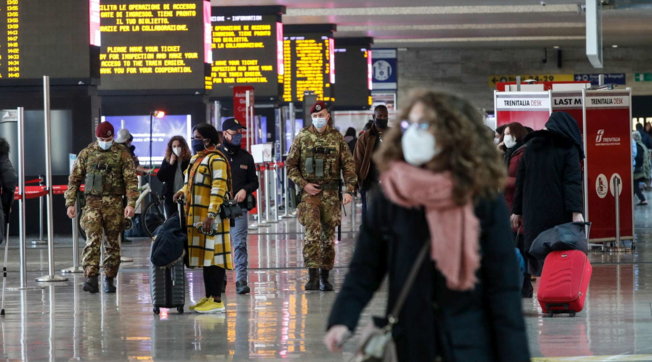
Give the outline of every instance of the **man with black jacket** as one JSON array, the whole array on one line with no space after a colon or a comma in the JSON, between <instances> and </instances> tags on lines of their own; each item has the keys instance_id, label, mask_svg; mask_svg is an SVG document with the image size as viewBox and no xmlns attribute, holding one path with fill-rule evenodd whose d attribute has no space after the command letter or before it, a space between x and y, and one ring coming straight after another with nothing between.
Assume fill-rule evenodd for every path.
<instances>
[{"instance_id":1,"label":"man with black jacket","mask_svg":"<svg viewBox=\"0 0 652 362\"><path fill-rule=\"evenodd\" d=\"M241 130L245 128L235 118L231 118L224 121L222 126L224 141L219 149L226 155L231 167L232 177L232 187L234 199L244 207L249 210L252 205L247 206L247 198L252 204L252 193L258 189L259 185L256 174L254 161L252 155L245 150L241 148L242 136ZM235 224L230 231L233 254L236 273L236 292L239 294L245 294L250 292L250 288L247 284L247 271L248 259L247 248L248 226L248 214L247 213L235 219Z\"/></svg>"}]
</instances>

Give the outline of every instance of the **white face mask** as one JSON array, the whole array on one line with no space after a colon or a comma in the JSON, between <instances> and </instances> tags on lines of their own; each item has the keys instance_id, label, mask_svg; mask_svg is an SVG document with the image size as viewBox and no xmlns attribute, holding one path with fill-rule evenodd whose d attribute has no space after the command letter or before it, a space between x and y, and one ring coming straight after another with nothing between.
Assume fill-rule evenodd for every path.
<instances>
[{"instance_id":1,"label":"white face mask","mask_svg":"<svg viewBox=\"0 0 652 362\"><path fill-rule=\"evenodd\" d=\"M178 157L180 157L181 151L182 151L181 147L173 147L172 149L174 154Z\"/></svg>"},{"instance_id":2,"label":"white face mask","mask_svg":"<svg viewBox=\"0 0 652 362\"><path fill-rule=\"evenodd\" d=\"M494 139L494 145L498 145L500 142L500 138L496 137Z\"/></svg>"},{"instance_id":3,"label":"white face mask","mask_svg":"<svg viewBox=\"0 0 652 362\"><path fill-rule=\"evenodd\" d=\"M103 149L103 150L107 150L112 147L113 141L102 141L98 139L98 143L99 147Z\"/></svg>"},{"instance_id":4,"label":"white face mask","mask_svg":"<svg viewBox=\"0 0 652 362\"><path fill-rule=\"evenodd\" d=\"M505 135L503 139L503 141L506 147L508 148L512 148L516 145L516 141L512 135Z\"/></svg>"},{"instance_id":5,"label":"white face mask","mask_svg":"<svg viewBox=\"0 0 652 362\"><path fill-rule=\"evenodd\" d=\"M422 129L419 124L411 124L404 133L401 140L402 148L405 161L415 166L420 166L433 159L438 152L436 149L436 141L434 135L426 129Z\"/></svg>"},{"instance_id":6,"label":"white face mask","mask_svg":"<svg viewBox=\"0 0 652 362\"><path fill-rule=\"evenodd\" d=\"M327 122L326 118L314 117L312 119L315 128L320 129L326 126Z\"/></svg>"}]
</instances>

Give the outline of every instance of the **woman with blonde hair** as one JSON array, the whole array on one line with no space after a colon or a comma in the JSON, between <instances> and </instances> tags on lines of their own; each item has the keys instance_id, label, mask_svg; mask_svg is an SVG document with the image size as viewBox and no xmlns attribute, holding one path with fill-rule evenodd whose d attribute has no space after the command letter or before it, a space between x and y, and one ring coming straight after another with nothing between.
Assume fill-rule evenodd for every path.
<instances>
[{"instance_id":1,"label":"woman with blonde hair","mask_svg":"<svg viewBox=\"0 0 652 362\"><path fill-rule=\"evenodd\" d=\"M374 158L380 173L382 193L374 197L362 226L350 268L330 314L325 342L330 351L337 351L346 337L355 329L362 311L387 274L389 278L387 311L392 311L397 303L400 307L397 314L380 322L389 325L399 361L529 361L528 346L521 306L519 273L515 257L507 209L501 193L505 176L505 166L480 115L470 103L456 96L424 90L413 93L402 109L401 126L390 130ZM413 267L416 273L413 285L406 282ZM419 264L416 258L426 250L428 257ZM402 304L399 295L407 293ZM410 288L403 292L405 284Z\"/></svg>"}]
</instances>

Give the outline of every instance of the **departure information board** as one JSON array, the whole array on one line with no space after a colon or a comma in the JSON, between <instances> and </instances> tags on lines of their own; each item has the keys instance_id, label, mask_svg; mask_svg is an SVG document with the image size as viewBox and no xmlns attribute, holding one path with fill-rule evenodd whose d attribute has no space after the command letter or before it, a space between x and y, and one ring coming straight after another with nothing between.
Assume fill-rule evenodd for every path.
<instances>
[{"instance_id":1,"label":"departure information board","mask_svg":"<svg viewBox=\"0 0 652 362\"><path fill-rule=\"evenodd\" d=\"M40 79L44 74L54 79L85 79L91 77L91 45L99 45L97 30L99 19L99 0L82 1L78 0L0 0L0 81L27 79ZM94 32L90 33L93 25Z\"/></svg>"},{"instance_id":2,"label":"departure information board","mask_svg":"<svg viewBox=\"0 0 652 362\"><path fill-rule=\"evenodd\" d=\"M285 73L283 77L283 102L302 102L305 91L313 91L318 100L330 102L335 101L333 90L335 78L334 41L332 31L310 32L295 32L290 26L286 26L284 37L284 63Z\"/></svg>"},{"instance_id":3,"label":"departure information board","mask_svg":"<svg viewBox=\"0 0 652 362\"><path fill-rule=\"evenodd\" d=\"M212 33L213 63L211 69L212 90L209 94L219 97L233 97L233 86L254 86L256 97L279 97L280 89L279 79L283 74L283 26L281 22L280 14L252 14L251 10L255 10L259 7L252 7L247 13L248 7L213 7L211 20L212 24ZM258 8L278 11L283 7L274 6Z\"/></svg>"},{"instance_id":4,"label":"departure information board","mask_svg":"<svg viewBox=\"0 0 652 362\"><path fill-rule=\"evenodd\" d=\"M334 106L338 109L356 109L361 108L366 109L371 106L372 102L371 94L372 82L371 52L369 48L371 44L371 38L360 38L359 43L366 43L364 44L356 44L357 38L339 38L335 40L335 64L338 74L338 80L337 85L334 90L337 101Z\"/></svg>"},{"instance_id":5,"label":"departure information board","mask_svg":"<svg viewBox=\"0 0 652 362\"><path fill-rule=\"evenodd\" d=\"M102 0L100 7L102 42L100 57L101 90L175 90L204 89L206 81L206 63L211 63L210 42L210 2L202 0Z\"/></svg>"}]
</instances>

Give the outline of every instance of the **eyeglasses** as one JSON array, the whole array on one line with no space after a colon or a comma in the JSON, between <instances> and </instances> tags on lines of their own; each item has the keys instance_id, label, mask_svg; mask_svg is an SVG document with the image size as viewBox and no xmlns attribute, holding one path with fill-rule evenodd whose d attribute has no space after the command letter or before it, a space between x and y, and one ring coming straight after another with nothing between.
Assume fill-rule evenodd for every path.
<instances>
[{"instance_id":1,"label":"eyeglasses","mask_svg":"<svg viewBox=\"0 0 652 362\"><path fill-rule=\"evenodd\" d=\"M429 123L425 122L412 123L407 120L403 120L400 124L401 130L404 132L409 128L413 126L417 128L419 130L425 131L429 129L431 125Z\"/></svg>"}]
</instances>

